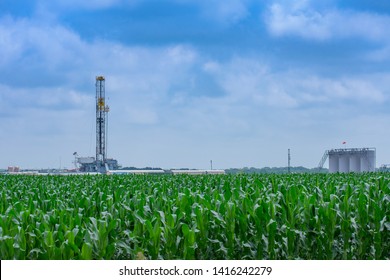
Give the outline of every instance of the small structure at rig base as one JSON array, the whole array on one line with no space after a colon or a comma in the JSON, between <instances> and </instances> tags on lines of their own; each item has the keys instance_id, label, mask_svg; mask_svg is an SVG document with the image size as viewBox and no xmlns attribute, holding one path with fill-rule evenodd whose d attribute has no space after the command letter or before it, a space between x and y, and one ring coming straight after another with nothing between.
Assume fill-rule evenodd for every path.
<instances>
[{"instance_id":1,"label":"small structure at rig base","mask_svg":"<svg viewBox=\"0 0 390 280\"><path fill-rule=\"evenodd\" d=\"M117 170L119 167L117 160L111 158L107 158L105 161L104 169L103 171L98 169L96 161L94 157L77 157L77 163L80 165L79 170L81 172L106 172L110 170Z\"/></svg>"},{"instance_id":2,"label":"small structure at rig base","mask_svg":"<svg viewBox=\"0 0 390 280\"><path fill-rule=\"evenodd\" d=\"M105 104L105 80L104 76L97 76L96 79L96 157L77 157L77 153L73 153L76 157L76 161L80 166L79 170L82 172L94 172L105 173L111 170L118 169L118 164L117 160L111 158L107 158L107 136L108 126L107 115L109 111L109 107Z\"/></svg>"},{"instance_id":3,"label":"small structure at rig base","mask_svg":"<svg viewBox=\"0 0 390 280\"><path fill-rule=\"evenodd\" d=\"M339 173L356 172L356 173L363 172L374 172L376 169L376 148L349 148L347 149L333 149L325 151L325 152L319 164L319 169L322 168L327 158L329 158L329 173L334 173L341 172Z\"/></svg>"}]
</instances>

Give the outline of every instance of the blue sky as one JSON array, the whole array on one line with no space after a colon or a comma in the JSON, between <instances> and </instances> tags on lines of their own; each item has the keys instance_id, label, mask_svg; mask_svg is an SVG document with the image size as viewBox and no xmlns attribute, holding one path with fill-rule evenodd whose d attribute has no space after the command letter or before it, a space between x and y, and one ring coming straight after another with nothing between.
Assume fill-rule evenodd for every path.
<instances>
[{"instance_id":1,"label":"blue sky","mask_svg":"<svg viewBox=\"0 0 390 280\"><path fill-rule=\"evenodd\" d=\"M110 107L108 153L124 166L175 168L208 168L211 159L215 168L281 166L287 166L287 149L291 149L293 166L316 167L326 149L342 147L341 142L346 141L348 147L377 147L377 166L390 162L390 110L390 1L349 1L325 0L321 1L189 0L64 0L44 1L0 0L0 169L14 164L25 168L72 167L73 152L86 156L93 156L95 151L95 75L106 76L106 91Z\"/></svg>"}]
</instances>

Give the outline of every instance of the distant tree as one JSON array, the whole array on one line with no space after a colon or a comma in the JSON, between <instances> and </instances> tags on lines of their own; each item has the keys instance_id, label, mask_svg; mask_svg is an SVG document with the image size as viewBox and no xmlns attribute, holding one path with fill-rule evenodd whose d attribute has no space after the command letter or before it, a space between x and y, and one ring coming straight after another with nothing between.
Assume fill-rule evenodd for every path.
<instances>
[{"instance_id":1,"label":"distant tree","mask_svg":"<svg viewBox=\"0 0 390 280\"><path fill-rule=\"evenodd\" d=\"M237 174L241 173L248 174L287 174L288 172L288 167L265 167L261 168L249 167L246 167L242 168L233 168L227 169L224 171L228 174ZM323 173L327 173L329 169L323 168L320 170L317 168L311 168L311 169L300 166L296 167L291 167L290 169L290 173L316 173L320 172Z\"/></svg>"}]
</instances>

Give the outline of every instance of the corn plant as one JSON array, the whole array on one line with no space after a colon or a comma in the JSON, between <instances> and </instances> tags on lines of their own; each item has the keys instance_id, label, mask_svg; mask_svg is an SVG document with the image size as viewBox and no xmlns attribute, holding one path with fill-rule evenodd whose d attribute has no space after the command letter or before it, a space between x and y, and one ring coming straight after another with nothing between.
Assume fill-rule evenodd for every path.
<instances>
[{"instance_id":1,"label":"corn plant","mask_svg":"<svg viewBox=\"0 0 390 280\"><path fill-rule=\"evenodd\" d=\"M390 173L365 173L360 174L297 174L279 175L275 174L176 176L134 175L32 176L20 175L0 175L0 259L7 259L390 259Z\"/></svg>"}]
</instances>

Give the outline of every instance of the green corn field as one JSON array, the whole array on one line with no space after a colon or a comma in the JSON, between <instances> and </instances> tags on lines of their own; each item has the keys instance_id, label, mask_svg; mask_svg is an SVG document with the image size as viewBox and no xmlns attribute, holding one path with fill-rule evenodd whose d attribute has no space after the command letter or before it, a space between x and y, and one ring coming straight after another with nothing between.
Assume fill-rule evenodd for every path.
<instances>
[{"instance_id":1,"label":"green corn field","mask_svg":"<svg viewBox=\"0 0 390 280\"><path fill-rule=\"evenodd\" d=\"M338 259L390 259L390 173L367 173L363 174L213 175L192 176L188 175L86 175L54 176L0 175L0 259L42 259L49 260L92 259L122 260L129 259L200 259L205 260L222 259L246 260L261 259Z\"/></svg>"}]
</instances>

